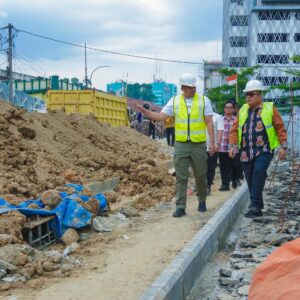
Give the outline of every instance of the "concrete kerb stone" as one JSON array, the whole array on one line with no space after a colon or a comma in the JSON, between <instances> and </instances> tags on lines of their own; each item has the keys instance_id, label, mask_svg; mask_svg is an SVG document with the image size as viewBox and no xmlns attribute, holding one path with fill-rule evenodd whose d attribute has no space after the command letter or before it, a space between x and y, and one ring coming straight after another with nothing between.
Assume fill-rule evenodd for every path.
<instances>
[{"instance_id":1,"label":"concrete kerb stone","mask_svg":"<svg viewBox=\"0 0 300 300\"><path fill-rule=\"evenodd\" d=\"M96 193L100 193L107 192L113 190L120 182L120 178L118 177L117 177L101 182L97 182L91 183L85 186L93 192Z\"/></svg>"},{"instance_id":2,"label":"concrete kerb stone","mask_svg":"<svg viewBox=\"0 0 300 300\"><path fill-rule=\"evenodd\" d=\"M194 237L186 246L175 258L171 263L145 292L139 300L160 300L165 299L180 300L185 298L204 266L223 243L227 234L230 230L235 222L240 212L244 209L249 197L246 183L244 183L240 189L230 198Z\"/></svg>"}]
</instances>

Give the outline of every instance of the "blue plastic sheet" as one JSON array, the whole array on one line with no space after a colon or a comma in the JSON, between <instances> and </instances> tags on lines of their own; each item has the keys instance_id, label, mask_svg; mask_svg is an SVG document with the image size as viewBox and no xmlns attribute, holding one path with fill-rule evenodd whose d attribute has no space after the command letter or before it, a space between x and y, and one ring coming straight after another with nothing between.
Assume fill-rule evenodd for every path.
<instances>
[{"instance_id":1,"label":"blue plastic sheet","mask_svg":"<svg viewBox=\"0 0 300 300\"><path fill-rule=\"evenodd\" d=\"M71 184L66 185L72 187L75 192L70 195L65 192L60 193L62 200L58 206L54 209L50 211L48 210L43 210L44 205L39 199L33 200L29 200L22 203L17 206L12 205L5 201L4 199L0 198L0 214L6 213L13 210L17 210L21 213L27 216L39 215L44 216L48 216L55 215L55 219L50 221L50 226L52 230L55 234L57 238L61 237L67 228L81 228L90 225L92 220L92 214L82 206L75 200L78 198L87 203L91 198L97 199L99 203L99 211L105 210L107 206L107 202L105 196L102 194L98 194L91 196L84 195L80 195L79 192L83 191L84 187L79 185ZM28 208L29 204L34 204L38 205L39 209Z\"/></svg>"}]
</instances>

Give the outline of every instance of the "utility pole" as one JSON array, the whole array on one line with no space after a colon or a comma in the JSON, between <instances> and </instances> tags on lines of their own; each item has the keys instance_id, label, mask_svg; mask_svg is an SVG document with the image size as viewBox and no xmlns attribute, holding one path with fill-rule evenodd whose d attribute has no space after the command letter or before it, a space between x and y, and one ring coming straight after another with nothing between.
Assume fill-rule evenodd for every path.
<instances>
[{"instance_id":1,"label":"utility pole","mask_svg":"<svg viewBox=\"0 0 300 300\"><path fill-rule=\"evenodd\" d=\"M85 88L88 89L88 82L87 67L87 55L86 46L86 42L85 44Z\"/></svg>"},{"instance_id":2,"label":"utility pole","mask_svg":"<svg viewBox=\"0 0 300 300\"><path fill-rule=\"evenodd\" d=\"M8 70L7 68L8 73L7 76L9 80L9 102L12 104L14 104L13 95L13 66L12 62L13 52L13 38L12 33L13 25L9 23L8 26L4 27L4 29L8 29L8 47L7 51L8 63Z\"/></svg>"}]
</instances>

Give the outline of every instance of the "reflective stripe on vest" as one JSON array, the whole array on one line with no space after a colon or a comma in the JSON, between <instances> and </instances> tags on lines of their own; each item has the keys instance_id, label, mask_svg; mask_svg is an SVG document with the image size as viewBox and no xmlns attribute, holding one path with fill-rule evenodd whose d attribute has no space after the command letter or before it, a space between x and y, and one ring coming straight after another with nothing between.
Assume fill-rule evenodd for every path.
<instances>
[{"instance_id":1,"label":"reflective stripe on vest","mask_svg":"<svg viewBox=\"0 0 300 300\"><path fill-rule=\"evenodd\" d=\"M185 142L189 140L193 142L205 142L206 138L206 124L204 120L204 95L200 102L198 94L195 94L191 107L190 114L188 114L188 109L183 95L174 97L174 103L175 129L175 140L178 142Z\"/></svg>"},{"instance_id":2,"label":"reflective stripe on vest","mask_svg":"<svg viewBox=\"0 0 300 300\"><path fill-rule=\"evenodd\" d=\"M267 134L270 146L272 150L276 148L280 145L277 135L277 134L273 126L273 103L271 102L264 102L263 104L263 108L261 114L261 118L264 125L266 129ZM239 119L238 138L238 142L239 148L241 148L242 134L242 129L248 117L249 104L244 104L240 110L239 113Z\"/></svg>"}]
</instances>

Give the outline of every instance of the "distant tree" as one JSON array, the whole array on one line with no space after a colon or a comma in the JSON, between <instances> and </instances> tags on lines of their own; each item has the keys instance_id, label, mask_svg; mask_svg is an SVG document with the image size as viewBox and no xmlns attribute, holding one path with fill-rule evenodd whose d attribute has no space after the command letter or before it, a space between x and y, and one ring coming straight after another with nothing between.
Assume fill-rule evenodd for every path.
<instances>
[{"instance_id":1,"label":"distant tree","mask_svg":"<svg viewBox=\"0 0 300 300\"><path fill-rule=\"evenodd\" d=\"M156 98L152 91L152 87L151 84L147 84L143 83L144 84L135 83L133 84L128 84L127 87L127 96L131 98L139 99L154 102L155 98Z\"/></svg>"},{"instance_id":2,"label":"distant tree","mask_svg":"<svg viewBox=\"0 0 300 300\"><path fill-rule=\"evenodd\" d=\"M226 102L231 98L236 98L236 93L238 96L238 102L239 106L245 103L245 96L243 91L247 83L251 77L253 78L257 70L261 66L256 66L249 68L243 68L239 70L231 68L223 68L218 70L219 72L227 77L238 73L238 77L237 90L235 85L230 85L232 86L226 84L219 87L209 89L207 93L208 98L212 101L213 105L218 113L223 113L223 107Z\"/></svg>"}]
</instances>

